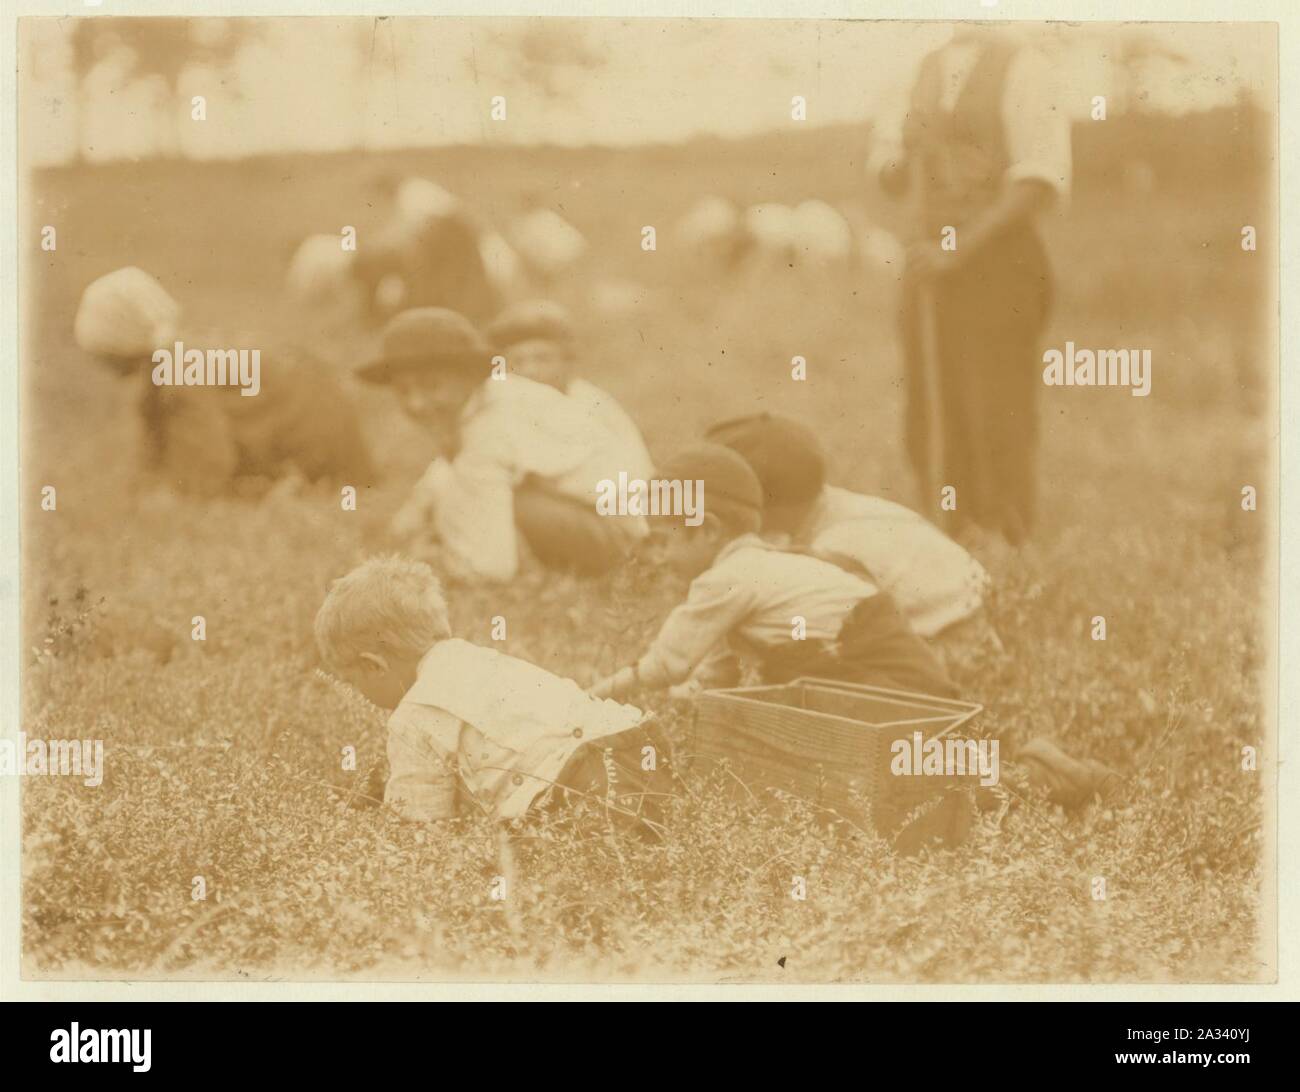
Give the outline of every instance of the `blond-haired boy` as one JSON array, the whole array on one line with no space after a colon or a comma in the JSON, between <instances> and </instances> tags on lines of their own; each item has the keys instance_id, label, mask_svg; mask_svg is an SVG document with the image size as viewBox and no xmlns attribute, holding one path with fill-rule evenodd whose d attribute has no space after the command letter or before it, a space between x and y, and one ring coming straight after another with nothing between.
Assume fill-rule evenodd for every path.
<instances>
[{"instance_id":1,"label":"blond-haired boy","mask_svg":"<svg viewBox=\"0 0 1300 1092\"><path fill-rule=\"evenodd\" d=\"M591 697L574 682L527 662L453 637L440 581L427 564L393 556L370 559L333 583L315 619L315 637L325 668L378 706L393 710L388 722L389 776L383 796L403 817L418 820L448 819L471 807L499 819L517 818L537 808L582 797L612 804L615 815L644 815L668 777L664 752L645 724L641 709Z\"/></svg>"}]
</instances>

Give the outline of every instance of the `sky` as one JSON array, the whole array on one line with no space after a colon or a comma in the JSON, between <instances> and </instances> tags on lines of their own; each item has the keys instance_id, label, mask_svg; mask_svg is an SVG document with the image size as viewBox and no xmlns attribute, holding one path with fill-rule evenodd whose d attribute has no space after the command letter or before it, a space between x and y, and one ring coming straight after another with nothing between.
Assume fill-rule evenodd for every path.
<instances>
[{"instance_id":1,"label":"sky","mask_svg":"<svg viewBox=\"0 0 1300 1092\"><path fill-rule=\"evenodd\" d=\"M183 67L174 88L148 70L126 45L106 43L79 87L72 70L71 20L24 19L20 31L20 140L25 161L38 164L67 162L78 147L91 160L144 157L176 151L195 158L236 157L273 151L403 147L485 142L625 145L681 141L700 134L742 136L790 124L792 96L804 96L809 124L866 123L901 99L923 54L947 40L952 31L942 23L838 21L587 19L298 19L246 19L233 62L216 69L197 59ZM1101 25L1027 28L1021 31L1052 58L1065 110L1084 117L1097 93L1121 103L1126 92L1141 93L1148 108L1178 112L1231 102L1243 89L1270 106L1276 97L1275 46L1269 24L1184 24L1116 32ZM1134 85L1116 62L1125 39L1143 33L1163 54L1147 61ZM195 48L231 33L231 20L194 20ZM206 121L191 121L192 97L206 99ZM505 97L505 120L491 118L493 96Z\"/></svg>"}]
</instances>

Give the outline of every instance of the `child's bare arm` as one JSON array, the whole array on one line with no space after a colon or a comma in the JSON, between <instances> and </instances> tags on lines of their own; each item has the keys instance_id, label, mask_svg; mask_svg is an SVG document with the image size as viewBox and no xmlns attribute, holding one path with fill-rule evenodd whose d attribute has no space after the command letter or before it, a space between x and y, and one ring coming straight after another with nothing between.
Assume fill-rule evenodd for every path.
<instances>
[{"instance_id":1,"label":"child's bare arm","mask_svg":"<svg viewBox=\"0 0 1300 1092\"><path fill-rule=\"evenodd\" d=\"M661 689L686 680L697 666L714 652L752 609L752 597L746 585L734 583L725 575L711 570L694 580L686 601L672 611L644 655L634 664L625 667L597 683L590 691L594 696L618 698L641 686Z\"/></svg>"}]
</instances>

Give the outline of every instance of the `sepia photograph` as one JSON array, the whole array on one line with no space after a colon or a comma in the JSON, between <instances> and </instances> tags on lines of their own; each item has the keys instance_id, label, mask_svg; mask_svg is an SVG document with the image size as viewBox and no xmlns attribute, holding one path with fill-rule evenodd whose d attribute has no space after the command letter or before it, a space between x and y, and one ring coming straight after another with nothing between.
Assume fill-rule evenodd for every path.
<instances>
[{"instance_id":1,"label":"sepia photograph","mask_svg":"<svg viewBox=\"0 0 1300 1092\"><path fill-rule=\"evenodd\" d=\"M1278 981L1279 41L1274 22L1008 22L972 3L973 20L399 16L127 17L103 8L17 20L19 723L0 740L0 771L17 779L21 976L30 981L1037 985L1264 984Z\"/></svg>"}]
</instances>

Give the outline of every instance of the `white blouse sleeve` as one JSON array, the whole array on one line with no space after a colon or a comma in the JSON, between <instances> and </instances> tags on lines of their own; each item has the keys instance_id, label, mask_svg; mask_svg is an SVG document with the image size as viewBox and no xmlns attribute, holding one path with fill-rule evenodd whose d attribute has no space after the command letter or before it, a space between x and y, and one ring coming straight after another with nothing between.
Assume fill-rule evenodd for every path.
<instances>
[{"instance_id":1,"label":"white blouse sleeve","mask_svg":"<svg viewBox=\"0 0 1300 1092\"><path fill-rule=\"evenodd\" d=\"M1053 188L1059 200L1068 200L1071 187L1072 165L1070 128L1071 123L1050 64L1040 51L1022 48L1016 55L1009 69L1003 102L1003 117L1010 162L1006 177L1009 182L1030 179L1040 180Z\"/></svg>"}]
</instances>

